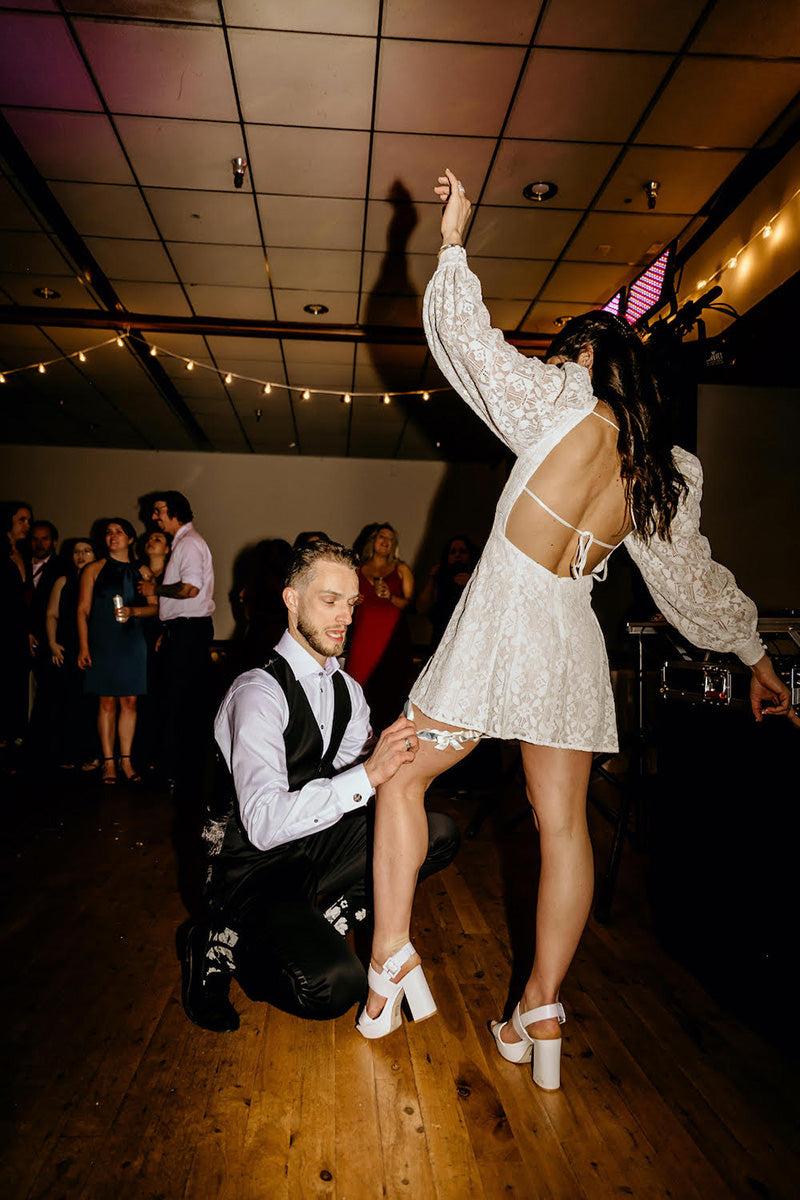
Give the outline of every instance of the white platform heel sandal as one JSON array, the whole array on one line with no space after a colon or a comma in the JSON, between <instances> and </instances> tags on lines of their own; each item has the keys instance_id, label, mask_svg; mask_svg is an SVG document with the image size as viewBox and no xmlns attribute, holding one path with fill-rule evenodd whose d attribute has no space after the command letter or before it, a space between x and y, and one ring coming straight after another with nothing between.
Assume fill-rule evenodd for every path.
<instances>
[{"instance_id":1,"label":"white platform heel sandal","mask_svg":"<svg viewBox=\"0 0 800 1200\"><path fill-rule=\"evenodd\" d=\"M503 1058L510 1062L524 1063L532 1060L532 1079L543 1090L554 1091L560 1088L560 1061L562 1038L538 1039L530 1036L525 1027L533 1022L556 1017L561 1026L566 1020L564 1009L560 1002L537 1008L521 1014L518 1003L512 1015L511 1024L521 1041L509 1043L502 1040L501 1034L508 1022L493 1022L491 1028L498 1050Z\"/></svg>"},{"instance_id":2,"label":"white platform heel sandal","mask_svg":"<svg viewBox=\"0 0 800 1200\"><path fill-rule=\"evenodd\" d=\"M407 1002L414 1021L422 1020L436 1013L436 1007L421 964L416 966L397 982L393 982L393 978L416 952L411 942L407 944L386 960L380 973L370 966L368 973L369 988L386 998L386 1003L376 1018L369 1017L364 1007L357 1021L357 1029L366 1039L378 1039L398 1028L402 1021L401 1006L404 996Z\"/></svg>"}]
</instances>

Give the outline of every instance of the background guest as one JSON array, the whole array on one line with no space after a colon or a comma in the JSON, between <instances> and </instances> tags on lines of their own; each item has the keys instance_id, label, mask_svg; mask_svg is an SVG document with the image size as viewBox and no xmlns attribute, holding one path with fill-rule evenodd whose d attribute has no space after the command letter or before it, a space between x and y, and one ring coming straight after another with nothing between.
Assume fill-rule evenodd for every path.
<instances>
[{"instance_id":1,"label":"background guest","mask_svg":"<svg viewBox=\"0 0 800 1200\"><path fill-rule=\"evenodd\" d=\"M433 629L431 644L432 651L437 647L478 559L478 549L465 534L457 534L450 538L443 547L439 562L431 569L424 588L417 598L417 611L429 615Z\"/></svg>"},{"instance_id":2,"label":"background guest","mask_svg":"<svg viewBox=\"0 0 800 1200\"><path fill-rule=\"evenodd\" d=\"M312 530L310 531L303 531L296 536L291 548L294 551L305 548L315 542L321 541L322 542L331 543L332 539L324 531L318 530Z\"/></svg>"},{"instance_id":3,"label":"background guest","mask_svg":"<svg viewBox=\"0 0 800 1200\"><path fill-rule=\"evenodd\" d=\"M0 559L0 652L3 668L0 672L0 751L9 769L15 769L15 757L22 745L27 724L28 680L31 658L28 624L28 593L30 586L30 570L27 541L32 521L32 507L23 501L10 501L3 504L1 514L4 539Z\"/></svg>"},{"instance_id":4,"label":"background guest","mask_svg":"<svg viewBox=\"0 0 800 1200\"><path fill-rule=\"evenodd\" d=\"M368 543L373 539L374 535L380 527L379 523L371 522L363 526L353 543L352 550L358 564L364 561L365 551Z\"/></svg>"},{"instance_id":5,"label":"background guest","mask_svg":"<svg viewBox=\"0 0 800 1200\"><path fill-rule=\"evenodd\" d=\"M169 776L187 796L194 800L198 794L211 743L210 685L211 681L210 650L213 637L214 577L212 558L208 545L194 527L192 509L187 498L179 491L165 490L151 494L153 501L152 519L158 528L172 537L172 548L162 582L143 581L138 584L138 592L145 597L158 597L158 609L163 628L162 661L165 695L167 772Z\"/></svg>"},{"instance_id":6,"label":"background guest","mask_svg":"<svg viewBox=\"0 0 800 1200\"><path fill-rule=\"evenodd\" d=\"M413 598L414 582L412 571L397 555L398 534L389 523L380 523L366 543L358 573L361 602L354 613L353 630L347 662L347 672L362 685L370 708L374 728L384 728L399 715L409 687L411 671L411 644L409 628L403 614Z\"/></svg>"},{"instance_id":7,"label":"background guest","mask_svg":"<svg viewBox=\"0 0 800 1200\"><path fill-rule=\"evenodd\" d=\"M143 628L147 649L147 693L139 699L137 710L137 723L134 749L138 767L152 776L162 764L164 756L162 742L162 733L165 718L164 703L163 657L160 653L162 630L161 623L156 619L143 621ZM162 582L170 552L172 537L160 529L152 529L139 539L137 557L140 564L144 564L149 570L149 577L156 585Z\"/></svg>"},{"instance_id":8,"label":"background guest","mask_svg":"<svg viewBox=\"0 0 800 1200\"><path fill-rule=\"evenodd\" d=\"M140 618L155 616L155 605L137 606L137 586L145 576L131 561L131 549L136 538L134 528L125 518L115 517L105 523L106 556L98 562L89 564L81 574L77 615L79 643L78 666L86 671L85 690L99 696L98 727L103 757L102 780L108 785L116 782L115 747L119 739L119 766L125 779L132 783L141 781L130 760L136 721L137 696L146 694L147 650ZM122 597L123 607L118 621L113 598L118 595Z\"/></svg>"},{"instance_id":9,"label":"background guest","mask_svg":"<svg viewBox=\"0 0 800 1200\"><path fill-rule=\"evenodd\" d=\"M52 731L56 720L57 686L47 635L46 614L52 587L63 570L58 551L58 530L50 520L37 520L32 521L30 538L31 556L31 591L29 614L29 628L32 640L32 667L35 683L35 692L28 730L27 753L39 769L52 761L53 742Z\"/></svg>"},{"instance_id":10,"label":"background guest","mask_svg":"<svg viewBox=\"0 0 800 1200\"><path fill-rule=\"evenodd\" d=\"M38 589L41 583L46 579L47 569L55 567L57 557L59 536L57 527L49 520L36 520L31 522L30 538L31 560L31 578L34 589Z\"/></svg>"},{"instance_id":11,"label":"background guest","mask_svg":"<svg viewBox=\"0 0 800 1200\"><path fill-rule=\"evenodd\" d=\"M246 670L263 664L286 628L286 611L282 596L292 548L286 540L277 538L261 541L250 556L248 578L239 595L245 626L245 630L239 653L239 670ZM317 539L311 534L311 542Z\"/></svg>"},{"instance_id":12,"label":"background guest","mask_svg":"<svg viewBox=\"0 0 800 1200\"><path fill-rule=\"evenodd\" d=\"M88 538L75 538L65 543L61 557L64 573L57 578L51 590L46 615L47 639L53 674L53 699L50 744L55 762L62 768L71 768L80 765L86 770L99 768L95 698L84 693L82 672L78 666L79 645L77 615L80 575L84 567L95 561L94 547Z\"/></svg>"},{"instance_id":13,"label":"background guest","mask_svg":"<svg viewBox=\"0 0 800 1200\"><path fill-rule=\"evenodd\" d=\"M140 539L140 550L138 556L139 561L146 563L149 569L151 578L156 584L160 583L165 572L172 541L171 535L159 529L153 529Z\"/></svg>"}]
</instances>

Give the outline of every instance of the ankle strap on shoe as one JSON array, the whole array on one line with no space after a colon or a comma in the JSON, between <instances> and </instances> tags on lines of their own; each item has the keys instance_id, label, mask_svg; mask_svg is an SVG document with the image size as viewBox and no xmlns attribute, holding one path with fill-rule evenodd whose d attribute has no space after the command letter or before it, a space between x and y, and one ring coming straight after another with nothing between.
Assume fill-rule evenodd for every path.
<instances>
[{"instance_id":1,"label":"ankle strap on shoe","mask_svg":"<svg viewBox=\"0 0 800 1200\"><path fill-rule=\"evenodd\" d=\"M380 972L380 974L389 979L396 975L401 968L408 960L416 952L412 944L408 942L391 956L386 959Z\"/></svg>"},{"instance_id":2,"label":"ankle strap on shoe","mask_svg":"<svg viewBox=\"0 0 800 1200\"><path fill-rule=\"evenodd\" d=\"M520 1015L520 1021L524 1027L533 1022L553 1018L557 1018L560 1025L565 1023L566 1019L565 1012L563 1006L560 1002L542 1006L529 1011Z\"/></svg>"}]
</instances>

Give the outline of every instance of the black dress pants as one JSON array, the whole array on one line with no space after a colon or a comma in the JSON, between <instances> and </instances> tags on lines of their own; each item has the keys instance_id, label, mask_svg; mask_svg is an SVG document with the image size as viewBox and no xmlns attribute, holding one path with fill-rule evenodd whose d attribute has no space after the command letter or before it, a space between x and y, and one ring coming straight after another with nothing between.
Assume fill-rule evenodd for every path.
<instances>
[{"instance_id":1,"label":"black dress pants","mask_svg":"<svg viewBox=\"0 0 800 1200\"><path fill-rule=\"evenodd\" d=\"M346 940L322 914L331 901L345 897L348 915L371 905L370 863L372 840L371 816L365 810L345 817L330 828L264 853L265 863L238 886L216 909L214 927L230 926L239 936L234 952L237 979L251 999L262 1000L295 1015L318 1020L338 1017L365 997L367 985L364 967ZM420 880L450 864L458 849L461 837L453 820L442 814L428 813L429 847L419 876Z\"/></svg>"}]
</instances>

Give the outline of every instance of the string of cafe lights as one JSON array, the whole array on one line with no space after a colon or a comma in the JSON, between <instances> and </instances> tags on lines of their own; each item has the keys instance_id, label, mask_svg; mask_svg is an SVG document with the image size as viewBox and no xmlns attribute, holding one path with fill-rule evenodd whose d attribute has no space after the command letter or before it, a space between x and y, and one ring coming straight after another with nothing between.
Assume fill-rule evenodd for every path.
<instances>
[{"instance_id":1,"label":"string of cafe lights","mask_svg":"<svg viewBox=\"0 0 800 1200\"><path fill-rule=\"evenodd\" d=\"M299 394L303 401L308 401L315 395L338 396L343 404L350 404L354 398L377 398L386 406L396 397L421 396L426 403L434 394L450 390L446 387L422 389L407 389L396 391L353 390L345 393L340 390L284 384L242 375L206 364L150 343L150 355L167 357L183 362L187 371L192 371L196 368L214 373L229 386L236 382L250 383L260 388L263 396L269 396L275 389ZM770 239L775 235L780 218L786 210L800 195L799 187L741 248L714 272L696 282L694 292L703 292L727 271L736 269L748 249L759 239ZM74 359L82 363L87 362L87 356L113 343L122 349L130 331L125 330L101 342L67 354L0 371L0 385L5 384L10 376L27 371L34 370L43 375L49 367Z\"/></svg>"},{"instance_id":2,"label":"string of cafe lights","mask_svg":"<svg viewBox=\"0 0 800 1200\"><path fill-rule=\"evenodd\" d=\"M314 395L339 397L343 404L348 405L355 399L378 399L385 405L390 404L393 398L420 396L425 403L435 394L450 390L446 387L422 389L404 389L395 391L353 390L344 392L340 389L329 389L285 384L244 375L214 366L176 353L151 343L148 351L152 357L170 358L184 364L186 371L203 370L213 373L228 386L238 383L255 385L263 396L268 396L277 391L298 394L303 401L310 401ZM70 353L13 368L0 372L0 385L5 384L10 376L27 371L35 371L43 376L48 369L62 362L74 360L85 364L89 355L114 343L120 348L124 347L130 331L125 330L101 342Z\"/></svg>"},{"instance_id":3,"label":"string of cafe lights","mask_svg":"<svg viewBox=\"0 0 800 1200\"><path fill-rule=\"evenodd\" d=\"M702 292L713 284L727 271L735 270L750 247L760 239L770 239L780 232L777 227L781 217L786 210L800 195L799 187L781 206L770 219L765 222L736 253L732 255L713 273L704 278L697 281L694 292Z\"/></svg>"}]
</instances>

